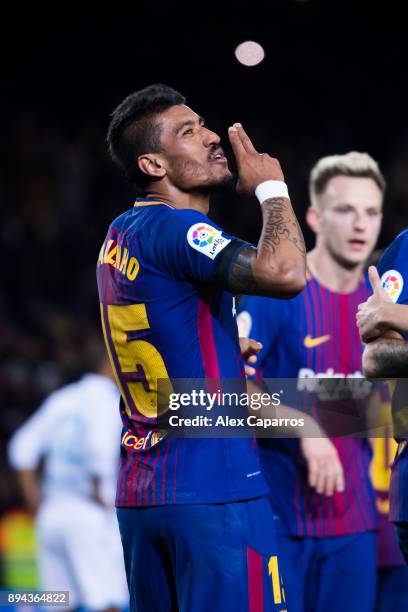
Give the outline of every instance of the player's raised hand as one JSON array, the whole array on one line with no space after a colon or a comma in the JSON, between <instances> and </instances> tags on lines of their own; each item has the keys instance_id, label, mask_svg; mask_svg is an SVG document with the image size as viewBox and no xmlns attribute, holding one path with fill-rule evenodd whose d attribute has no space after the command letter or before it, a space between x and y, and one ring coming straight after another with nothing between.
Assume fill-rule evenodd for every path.
<instances>
[{"instance_id":1,"label":"player's raised hand","mask_svg":"<svg viewBox=\"0 0 408 612\"><path fill-rule=\"evenodd\" d=\"M245 363L245 373L247 376L251 376L255 375L256 371L254 367L249 364L255 364L257 360L257 356L259 352L262 348L262 344L252 339L244 337L239 338L241 354L243 356Z\"/></svg>"},{"instance_id":2,"label":"player's raised hand","mask_svg":"<svg viewBox=\"0 0 408 612\"><path fill-rule=\"evenodd\" d=\"M374 266L370 266L368 270L369 279L373 290L373 295L369 297L367 301L359 305L356 317L359 332L363 342L369 342L377 338L391 327L387 322L388 305L393 303L388 294L382 287L380 278L377 270Z\"/></svg>"},{"instance_id":3,"label":"player's raised hand","mask_svg":"<svg viewBox=\"0 0 408 612\"><path fill-rule=\"evenodd\" d=\"M379 293L383 294L383 293L388 297L386 298L390 299L382 287L381 282L381 280L376 267L372 265L368 269L368 274L371 286L374 294Z\"/></svg>"},{"instance_id":4,"label":"player's raised hand","mask_svg":"<svg viewBox=\"0 0 408 612\"><path fill-rule=\"evenodd\" d=\"M246 133L241 124L236 123L229 128L229 137L236 161L239 175L238 181L236 186L237 192L246 195L252 195L259 184L268 180L275 180L284 181L284 176L279 161L265 153L258 153L249 137Z\"/></svg>"},{"instance_id":5,"label":"player's raised hand","mask_svg":"<svg viewBox=\"0 0 408 612\"><path fill-rule=\"evenodd\" d=\"M315 489L317 493L329 496L336 492L341 492L345 489L343 468L336 449L332 442L327 438L302 438L300 442L302 453L307 463L308 471L308 484Z\"/></svg>"}]
</instances>

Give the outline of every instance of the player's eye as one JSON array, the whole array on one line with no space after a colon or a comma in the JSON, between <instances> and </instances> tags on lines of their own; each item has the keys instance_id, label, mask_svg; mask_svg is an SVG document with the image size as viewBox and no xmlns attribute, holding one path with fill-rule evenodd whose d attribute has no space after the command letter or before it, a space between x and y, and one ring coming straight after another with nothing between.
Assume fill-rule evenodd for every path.
<instances>
[{"instance_id":1,"label":"player's eye","mask_svg":"<svg viewBox=\"0 0 408 612\"><path fill-rule=\"evenodd\" d=\"M368 216L376 216L380 214L380 211L376 209L369 209L367 212Z\"/></svg>"},{"instance_id":2,"label":"player's eye","mask_svg":"<svg viewBox=\"0 0 408 612\"><path fill-rule=\"evenodd\" d=\"M193 134L193 128L187 128L187 129L183 131L183 136L186 135Z\"/></svg>"},{"instance_id":3,"label":"player's eye","mask_svg":"<svg viewBox=\"0 0 408 612\"><path fill-rule=\"evenodd\" d=\"M336 211L340 213L348 213L352 211L352 208L349 206L340 206L336 208Z\"/></svg>"}]
</instances>

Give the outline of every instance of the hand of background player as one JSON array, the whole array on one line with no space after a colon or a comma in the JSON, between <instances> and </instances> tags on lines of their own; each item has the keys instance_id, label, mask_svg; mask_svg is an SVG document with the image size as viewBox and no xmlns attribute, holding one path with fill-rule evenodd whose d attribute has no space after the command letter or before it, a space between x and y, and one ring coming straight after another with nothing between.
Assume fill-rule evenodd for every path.
<instances>
[{"instance_id":1,"label":"hand of background player","mask_svg":"<svg viewBox=\"0 0 408 612\"><path fill-rule=\"evenodd\" d=\"M250 139L243 128L240 123L235 123L229 130L229 138L236 161L239 176L236 187L237 192L243 195L253 195L257 186L261 183L267 180L276 180L283 181L284 177L278 160L269 156L267 153L259 154L254 147Z\"/></svg>"},{"instance_id":2,"label":"hand of background player","mask_svg":"<svg viewBox=\"0 0 408 612\"><path fill-rule=\"evenodd\" d=\"M257 355L262 348L262 344L252 339L244 337L239 338L241 354L243 357L245 362L245 374L248 376L253 376L256 372L255 368L247 364L252 364L256 363L257 359Z\"/></svg>"},{"instance_id":3,"label":"hand of background player","mask_svg":"<svg viewBox=\"0 0 408 612\"><path fill-rule=\"evenodd\" d=\"M345 489L343 468L338 456L337 450L331 441L327 438L301 438L300 445L303 455L306 460L308 468L308 484L315 489L318 494L323 494L330 497L335 492L341 492Z\"/></svg>"},{"instance_id":4,"label":"hand of background player","mask_svg":"<svg viewBox=\"0 0 408 612\"><path fill-rule=\"evenodd\" d=\"M364 342L369 342L383 335L391 327L387 323L387 314L389 305L393 303L386 291L381 287L381 281L375 266L370 266L368 270L368 274L373 291L373 295L369 297L367 301L359 305L356 318L361 338Z\"/></svg>"}]
</instances>

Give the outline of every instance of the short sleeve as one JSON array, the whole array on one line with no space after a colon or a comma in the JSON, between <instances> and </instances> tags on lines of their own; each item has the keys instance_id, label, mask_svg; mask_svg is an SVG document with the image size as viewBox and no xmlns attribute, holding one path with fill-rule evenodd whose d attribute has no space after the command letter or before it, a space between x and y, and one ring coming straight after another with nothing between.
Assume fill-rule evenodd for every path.
<instances>
[{"instance_id":1,"label":"short sleeve","mask_svg":"<svg viewBox=\"0 0 408 612\"><path fill-rule=\"evenodd\" d=\"M408 304L408 230L404 230L394 241L385 252L378 265L378 271L381 278L382 285L394 303L404 304Z\"/></svg>"},{"instance_id":2,"label":"short sleeve","mask_svg":"<svg viewBox=\"0 0 408 612\"><path fill-rule=\"evenodd\" d=\"M287 315L287 305L285 301L272 298L256 296L245 296L240 301L238 309L237 321L240 337L249 337L257 341L262 343L263 347L258 356L256 368L261 367L268 356L273 350L278 340Z\"/></svg>"},{"instance_id":3,"label":"short sleeve","mask_svg":"<svg viewBox=\"0 0 408 612\"><path fill-rule=\"evenodd\" d=\"M187 210L174 210L165 215L160 215L152 226L151 245L152 260L168 273L178 280L207 283L212 281L218 261L218 257L228 246L229 250L235 246L237 251L246 244L235 237L228 234L221 229L205 215L197 211Z\"/></svg>"},{"instance_id":4,"label":"short sleeve","mask_svg":"<svg viewBox=\"0 0 408 612\"><path fill-rule=\"evenodd\" d=\"M14 434L11 439L8 446L8 456L10 464L14 469L21 470L31 470L37 468L43 455L46 450L50 435L53 429L53 396L51 396Z\"/></svg>"}]
</instances>

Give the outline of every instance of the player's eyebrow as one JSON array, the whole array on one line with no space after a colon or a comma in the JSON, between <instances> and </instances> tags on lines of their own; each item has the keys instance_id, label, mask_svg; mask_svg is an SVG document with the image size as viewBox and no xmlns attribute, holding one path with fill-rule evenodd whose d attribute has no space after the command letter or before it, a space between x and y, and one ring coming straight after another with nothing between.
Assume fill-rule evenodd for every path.
<instances>
[{"instance_id":1,"label":"player's eyebrow","mask_svg":"<svg viewBox=\"0 0 408 612\"><path fill-rule=\"evenodd\" d=\"M356 210L356 206L349 202L345 201L343 202L339 202L334 205L334 208L339 207L346 206L353 209L354 210ZM382 210L382 208L381 204L366 203L365 205L365 209L371 209Z\"/></svg>"},{"instance_id":2,"label":"player's eyebrow","mask_svg":"<svg viewBox=\"0 0 408 612\"><path fill-rule=\"evenodd\" d=\"M186 121L184 121L176 125L175 129L175 133L176 135L186 127L192 126L196 125L197 121L197 120L190 119ZM205 120L202 116L198 116L198 123L201 127L205 125Z\"/></svg>"}]
</instances>

